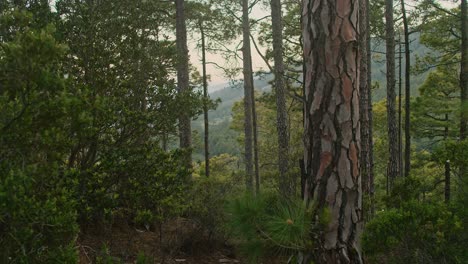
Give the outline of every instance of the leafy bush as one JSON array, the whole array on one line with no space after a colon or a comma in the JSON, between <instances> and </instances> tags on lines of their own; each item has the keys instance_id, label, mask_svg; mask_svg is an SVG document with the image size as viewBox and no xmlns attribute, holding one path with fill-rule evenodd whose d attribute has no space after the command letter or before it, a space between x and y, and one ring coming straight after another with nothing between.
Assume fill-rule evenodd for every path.
<instances>
[{"instance_id":1,"label":"leafy bush","mask_svg":"<svg viewBox=\"0 0 468 264\"><path fill-rule=\"evenodd\" d=\"M465 263L467 257L461 235L464 232L461 220L443 204L421 204L416 201L412 201L401 204L401 207L379 212L374 219L369 222L366 226L363 238L363 246L365 254L371 263Z\"/></svg>"},{"instance_id":2,"label":"leafy bush","mask_svg":"<svg viewBox=\"0 0 468 264\"><path fill-rule=\"evenodd\" d=\"M203 177L195 180L192 188L190 206L188 213L189 218L196 221L201 224L204 229L208 231L208 238L211 239L213 235L223 235L224 231L223 229L225 221L225 214L224 207L227 197L230 193L231 187L227 182L217 178L212 175L210 178Z\"/></svg>"},{"instance_id":3,"label":"leafy bush","mask_svg":"<svg viewBox=\"0 0 468 264\"><path fill-rule=\"evenodd\" d=\"M0 175L0 241L1 255L0 262L5 263L75 263L77 259L77 253L74 244L77 233L75 203L70 194L70 190L57 184L52 188L43 189L42 184L47 184L47 182L34 181L32 175L19 170Z\"/></svg>"},{"instance_id":4,"label":"leafy bush","mask_svg":"<svg viewBox=\"0 0 468 264\"><path fill-rule=\"evenodd\" d=\"M116 149L112 152L102 156L100 162L88 173L81 175L81 183L85 186L81 189L80 198L80 213L83 222L91 220L111 220L117 211L123 209L129 213L136 223L148 226L172 216L179 214L187 207L187 197L183 194L188 191L189 170L181 166L183 153L179 151L167 153L159 148L149 145L123 149Z\"/></svg>"}]
</instances>

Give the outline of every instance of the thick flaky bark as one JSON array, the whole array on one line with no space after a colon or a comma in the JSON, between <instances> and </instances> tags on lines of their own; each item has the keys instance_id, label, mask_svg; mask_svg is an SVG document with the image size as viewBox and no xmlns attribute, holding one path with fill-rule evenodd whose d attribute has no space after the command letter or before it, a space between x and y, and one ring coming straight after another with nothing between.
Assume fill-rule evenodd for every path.
<instances>
[{"instance_id":1,"label":"thick flaky bark","mask_svg":"<svg viewBox=\"0 0 468 264\"><path fill-rule=\"evenodd\" d=\"M243 39L243 46L242 50L243 56L243 65L244 87L244 111L245 121L244 125L245 137L245 154L246 176L246 186L249 191L253 191L253 126L252 105L254 92L253 81L253 76L250 41L250 27L248 11L248 0L242 0L242 7L243 13L242 17Z\"/></svg>"},{"instance_id":2,"label":"thick flaky bark","mask_svg":"<svg viewBox=\"0 0 468 264\"><path fill-rule=\"evenodd\" d=\"M363 263L358 242L362 226L362 199L360 165L360 141L359 84L360 58L358 41L359 29L359 1L351 0L332 1L328 0L303 0L302 19L305 71L304 75L305 103L304 146L305 144L304 163L306 177L304 195L306 201L314 200L317 204L316 214L327 209L330 213L330 221L310 250L310 256L306 257L302 263L308 263L312 260L316 263Z\"/></svg>"},{"instance_id":3,"label":"thick flaky bark","mask_svg":"<svg viewBox=\"0 0 468 264\"><path fill-rule=\"evenodd\" d=\"M288 123L288 118L286 104L286 100L284 78L283 43L281 4L281 0L271 0L272 31L273 35L274 70L275 80L276 105L277 107L277 123L278 145L278 166L280 174L279 177L279 188L282 194L288 196L293 194L295 190L294 182L290 177L288 173L289 164L288 163L289 146Z\"/></svg>"},{"instance_id":4,"label":"thick flaky bark","mask_svg":"<svg viewBox=\"0 0 468 264\"><path fill-rule=\"evenodd\" d=\"M460 80L461 98L462 110L461 114L460 133L460 139L463 140L467 138L468 130L468 11L467 0L461 0L461 33L462 37L461 50L461 65Z\"/></svg>"},{"instance_id":5,"label":"thick flaky bark","mask_svg":"<svg viewBox=\"0 0 468 264\"><path fill-rule=\"evenodd\" d=\"M187 34L185 20L184 0L175 0L176 12L176 37L177 59L177 80L178 92L184 94L190 91L189 80L189 58L187 44ZM185 160L186 166L190 168L192 162L190 149L192 145L191 132L191 119L187 111L181 111L181 114L179 118L179 134L180 148L188 150Z\"/></svg>"},{"instance_id":6,"label":"thick flaky bark","mask_svg":"<svg viewBox=\"0 0 468 264\"><path fill-rule=\"evenodd\" d=\"M410 162L411 148L410 121L410 69L411 65L410 52L410 46L408 22L405 5L405 1L401 0L401 4L402 14L404 29L405 53L405 157L404 174L407 178L409 175L411 166Z\"/></svg>"},{"instance_id":7,"label":"thick flaky bark","mask_svg":"<svg viewBox=\"0 0 468 264\"><path fill-rule=\"evenodd\" d=\"M359 16L360 14L360 34L359 43L361 52L360 69L360 99L361 143L361 167L362 187L363 193L366 197L368 199L367 210L365 218L370 218L373 211L373 168L371 163L372 157L372 139L370 117L372 109L371 94L371 65L370 34L368 6L368 1L362 1L360 7Z\"/></svg>"},{"instance_id":8,"label":"thick flaky bark","mask_svg":"<svg viewBox=\"0 0 468 264\"><path fill-rule=\"evenodd\" d=\"M387 111L388 133L389 158L387 170L387 175L389 179L389 187L391 188L395 179L399 175L398 140L398 134L396 118L396 110L395 106L396 104L395 81L395 51L394 30L393 7L393 0L386 0L385 10L386 28L386 62L387 70L386 68L387 90Z\"/></svg>"},{"instance_id":9,"label":"thick flaky bark","mask_svg":"<svg viewBox=\"0 0 468 264\"><path fill-rule=\"evenodd\" d=\"M206 65L206 51L205 34L202 21L199 25L201 35L202 47L202 65L203 85L203 89L204 103L203 107L204 117L204 143L205 165L205 174L208 178L210 174L209 155L209 125L208 106L208 102L209 98L208 93L207 72Z\"/></svg>"}]
</instances>

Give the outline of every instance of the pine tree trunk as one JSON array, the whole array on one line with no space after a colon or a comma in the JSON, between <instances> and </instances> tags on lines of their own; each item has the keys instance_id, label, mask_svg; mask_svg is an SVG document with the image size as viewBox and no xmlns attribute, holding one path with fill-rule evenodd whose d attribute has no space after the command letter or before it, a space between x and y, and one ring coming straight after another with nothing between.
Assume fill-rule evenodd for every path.
<instances>
[{"instance_id":1,"label":"pine tree trunk","mask_svg":"<svg viewBox=\"0 0 468 264\"><path fill-rule=\"evenodd\" d=\"M388 162L387 173L389 180L389 189L392 188L395 178L399 175L398 156L398 144L394 144L398 142L398 134L396 120L396 111L395 106L396 102L395 83L395 56L394 31L393 8L393 0L386 0L385 16L386 20L386 45L387 87L387 109L388 131L389 160Z\"/></svg>"},{"instance_id":2,"label":"pine tree trunk","mask_svg":"<svg viewBox=\"0 0 468 264\"><path fill-rule=\"evenodd\" d=\"M244 108L245 122L244 126L245 136L245 150L246 180L246 186L249 191L253 192L253 120L252 111L253 93L253 76L250 41L250 27L248 11L248 0L242 0L242 7L243 13L242 17L243 39L243 46L242 50L243 56L243 65L244 87Z\"/></svg>"},{"instance_id":3,"label":"pine tree trunk","mask_svg":"<svg viewBox=\"0 0 468 264\"><path fill-rule=\"evenodd\" d=\"M184 0L175 0L176 10L176 36L177 60L177 71L178 93L184 94L188 93L190 89L189 82L189 58L187 44L187 36L185 20ZM185 165L190 169L192 161L190 149L192 144L191 133L191 120L188 111L183 113L183 110L179 118L179 132L180 148L187 150L188 152L185 158Z\"/></svg>"},{"instance_id":4,"label":"pine tree trunk","mask_svg":"<svg viewBox=\"0 0 468 264\"><path fill-rule=\"evenodd\" d=\"M361 156L360 160L361 164L361 174L363 195L367 198L367 211L363 212L366 219L368 219L372 216L373 208L373 194L371 185L373 182L373 176L371 162L371 154L372 140L370 118L371 115L369 105L371 105L371 92L370 90L371 86L370 73L371 69L370 54L370 39L368 6L367 1L362 1L360 7L360 41L359 43L361 52L360 63L360 99L361 143Z\"/></svg>"},{"instance_id":5,"label":"pine tree trunk","mask_svg":"<svg viewBox=\"0 0 468 264\"><path fill-rule=\"evenodd\" d=\"M203 89L204 103L203 107L204 115L204 138L205 170L205 174L208 178L210 174L209 157L209 125L208 106L208 102L209 98L208 93L207 72L206 67L206 53L205 34L202 22L200 22L199 25L201 34L202 46L202 63L203 85Z\"/></svg>"},{"instance_id":6,"label":"pine tree trunk","mask_svg":"<svg viewBox=\"0 0 468 264\"><path fill-rule=\"evenodd\" d=\"M369 122L369 136L368 140L369 148L368 146L369 156L369 167L368 171L369 175L369 183L371 203L371 214L373 215L375 210L374 203L374 192L375 194L374 185L374 169L373 148L374 144L373 143L373 116L372 93L372 61L371 46L370 23L370 4L369 0L366 0L367 12L366 22L367 24L367 61L368 69L367 73L368 77L367 79L368 85L367 93L368 91L368 110L367 110Z\"/></svg>"},{"instance_id":7,"label":"pine tree trunk","mask_svg":"<svg viewBox=\"0 0 468 264\"><path fill-rule=\"evenodd\" d=\"M402 52L401 37L399 33L399 40L398 44L399 50L398 62L399 66L399 73L398 94L398 152L399 154L398 159L400 171L400 174L403 167L403 161L402 140Z\"/></svg>"},{"instance_id":8,"label":"pine tree trunk","mask_svg":"<svg viewBox=\"0 0 468 264\"><path fill-rule=\"evenodd\" d=\"M461 33L462 37L461 50L461 65L460 80L461 98L462 110L460 128L460 139L463 140L467 138L468 130L468 11L467 0L461 0Z\"/></svg>"},{"instance_id":9,"label":"pine tree trunk","mask_svg":"<svg viewBox=\"0 0 468 264\"><path fill-rule=\"evenodd\" d=\"M403 21L404 28L405 50L405 160L404 173L405 177L409 176L411 165L410 163L411 149L410 120L410 97L411 99L410 90L410 69L411 65L410 56L410 46L408 22L406 14L405 4L404 0L401 0L401 4Z\"/></svg>"},{"instance_id":10,"label":"pine tree trunk","mask_svg":"<svg viewBox=\"0 0 468 264\"><path fill-rule=\"evenodd\" d=\"M272 31L273 35L274 70L275 78L276 105L277 107L277 123L278 145L278 165L280 174L278 183L281 193L287 197L294 194L295 189L294 182L288 174L289 135L288 134L288 118L286 104L286 100L284 82L284 75L283 47L282 40L283 42L281 6L281 0L271 0Z\"/></svg>"},{"instance_id":11,"label":"pine tree trunk","mask_svg":"<svg viewBox=\"0 0 468 264\"><path fill-rule=\"evenodd\" d=\"M252 79L251 83L252 83L251 95L252 117L253 139L254 160L255 176L255 190L257 194L260 192L260 186L259 165L259 156L258 135L257 116L256 107L255 96L255 92L253 82L253 70L252 72ZM250 54L250 49L249 52Z\"/></svg>"},{"instance_id":12,"label":"pine tree trunk","mask_svg":"<svg viewBox=\"0 0 468 264\"><path fill-rule=\"evenodd\" d=\"M309 202L313 200L317 203L316 215L326 208L330 213L330 221L304 259L302 263L362 263L358 241L362 227L362 202L361 179L359 160L360 155L359 84L360 58L358 41L359 29L358 19L359 1L347 0L338 1L318 0L304 0L302 9L303 19L303 37L305 70L304 79L305 90L304 159L306 178L305 182L304 199Z\"/></svg>"}]
</instances>

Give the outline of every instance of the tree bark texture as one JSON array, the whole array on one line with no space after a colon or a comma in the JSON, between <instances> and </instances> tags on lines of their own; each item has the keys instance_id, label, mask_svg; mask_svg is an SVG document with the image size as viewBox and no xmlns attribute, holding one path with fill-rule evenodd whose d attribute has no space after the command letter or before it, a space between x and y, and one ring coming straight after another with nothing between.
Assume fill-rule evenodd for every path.
<instances>
[{"instance_id":1,"label":"tree bark texture","mask_svg":"<svg viewBox=\"0 0 468 264\"><path fill-rule=\"evenodd\" d=\"M359 30L359 0L304 0L302 8L302 22L305 70L304 79L305 90L304 159L306 177L304 195L306 201L314 200L317 204L317 215L322 210L328 210L330 214L330 221L325 229L321 233L318 241L310 251L310 256L305 258L303 263L308 263L312 260L316 263L362 263L359 242L358 242L362 227L362 198L360 166L360 136L359 87L360 55L358 42Z\"/></svg>"},{"instance_id":2,"label":"tree bark texture","mask_svg":"<svg viewBox=\"0 0 468 264\"><path fill-rule=\"evenodd\" d=\"M410 90L410 69L411 65L410 50L410 46L408 22L405 5L405 1L401 0L401 4L402 14L404 29L405 51L405 155L404 176L408 177L410 173L411 163L411 146L410 123L410 97L411 99Z\"/></svg>"},{"instance_id":3,"label":"tree bark texture","mask_svg":"<svg viewBox=\"0 0 468 264\"><path fill-rule=\"evenodd\" d=\"M366 210L368 212L363 212L367 219L372 215L373 207L373 175L371 161L371 155L372 141L370 117L372 108L368 106L372 105L371 98L371 79L370 73L371 69L370 54L370 35L369 24L368 1L361 1L359 14L360 18L359 24L360 28L359 43L361 52L360 69L360 107L361 151L361 155L360 159L361 165L362 190L368 201Z\"/></svg>"},{"instance_id":4,"label":"tree bark texture","mask_svg":"<svg viewBox=\"0 0 468 264\"><path fill-rule=\"evenodd\" d=\"M461 33L462 37L461 50L461 66L460 79L461 99L462 109L461 113L460 134L460 139L463 140L467 138L468 130L468 7L467 0L461 0Z\"/></svg>"},{"instance_id":5,"label":"tree bark texture","mask_svg":"<svg viewBox=\"0 0 468 264\"><path fill-rule=\"evenodd\" d=\"M204 103L203 107L204 117L204 143L205 165L205 174L208 178L210 174L209 155L209 127L208 104L209 97L208 92L207 73L206 64L206 51L205 34L203 26L203 22L200 22L199 25L201 35L202 47L202 67L203 89Z\"/></svg>"},{"instance_id":6,"label":"tree bark texture","mask_svg":"<svg viewBox=\"0 0 468 264\"><path fill-rule=\"evenodd\" d=\"M187 44L187 34L185 20L184 0L175 0L176 12L176 38L177 60L177 72L178 92L182 94L188 93L190 91L189 80L189 58ZM181 111L181 114L179 118L179 134L180 148L185 149L188 151L185 161L187 167L190 168L192 162L190 149L192 145L191 132L191 119L187 111Z\"/></svg>"},{"instance_id":7,"label":"tree bark texture","mask_svg":"<svg viewBox=\"0 0 468 264\"><path fill-rule=\"evenodd\" d=\"M368 101L367 99L368 106L368 119L369 139L368 137L369 145L368 149L369 153L369 166L370 166L368 170L369 174L369 182L371 202L371 214L374 215L374 196L375 192L374 183L374 169L373 146L374 146L373 141L373 116L372 93L372 69L371 71L372 61L371 39L370 28L370 1L366 0L367 12L366 22L367 24L367 55L366 53L367 58L368 72L367 70L368 79L367 77L368 87L367 91L368 95Z\"/></svg>"},{"instance_id":8,"label":"tree bark texture","mask_svg":"<svg viewBox=\"0 0 468 264\"><path fill-rule=\"evenodd\" d=\"M288 173L289 161L288 162L289 154L288 116L287 114L284 78L283 43L282 45L283 38L282 29L283 31L282 21L281 0L271 0L272 31L273 35L274 70L277 113L278 154L279 181L279 189L283 195L288 196L294 194L295 190L294 180L290 176Z\"/></svg>"},{"instance_id":9,"label":"tree bark texture","mask_svg":"<svg viewBox=\"0 0 468 264\"><path fill-rule=\"evenodd\" d=\"M245 121L244 125L245 139L245 150L246 180L246 186L249 191L253 192L253 123L252 106L254 90L253 89L253 76L250 41L250 27L248 9L248 0L242 0L242 8L243 12L242 17L243 39L243 48L242 46L243 59L244 92L244 109Z\"/></svg>"},{"instance_id":10,"label":"tree bark texture","mask_svg":"<svg viewBox=\"0 0 468 264\"><path fill-rule=\"evenodd\" d=\"M389 158L387 170L387 174L389 179L389 188L392 188L394 180L399 175L398 146L398 135L396 117L396 109L395 107L396 103L395 80L395 51L394 30L393 7L393 0L386 0L385 10L386 28L386 60L387 72L386 76L387 82L387 111Z\"/></svg>"},{"instance_id":11,"label":"tree bark texture","mask_svg":"<svg viewBox=\"0 0 468 264\"><path fill-rule=\"evenodd\" d=\"M399 40L398 44L399 50L398 62L399 68L398 66L399 71L398 86L398 149L399 157L398 155L399 168L403 170L403 161L402 140L402 49L401 36L399 33Z\"/></svg>"}]
</instances>

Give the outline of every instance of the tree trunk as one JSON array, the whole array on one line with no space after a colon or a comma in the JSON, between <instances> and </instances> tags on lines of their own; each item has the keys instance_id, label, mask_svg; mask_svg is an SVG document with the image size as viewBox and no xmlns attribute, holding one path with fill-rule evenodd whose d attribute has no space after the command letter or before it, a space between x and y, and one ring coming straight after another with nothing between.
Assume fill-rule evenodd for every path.
<instances>
[{"instance_id":1,"label":"tree trunk","mask_svg":"<svg viewBox=\"0 0 468 264\"><path fill-rule=\"evenodd\" d=\"M393 0L386 0L385 16L386 20L386 45L387 87L387 109L388 131L389 160L388 162L387 173L389 180L389 189L392 188L394 180L399 175L398 156L398 151L397 138L398 134L396 122L396 111L395 106L396 102L395 83L395 56L394 31L393 8Z\"/></svg>"},{"instance_id":2,"label":"tree trunk","mask_svg":"<svg viewBox=\"0 0 468 264\"><path fill-rule=\"evenodd\" d=\"M176 37L177 59L177 72L178 92L182 94L186 94L190 91L189 80L189 58L187 44L187 36L185 20L184 0L175 0L176 10ZM190 149L192 144L191 133L191 120L188 111L182 111L179 120L179 130L180 148L184 149L188 151L185 160L185 165L189 168L191 168L192 159L191 158L191 151Z\"/></svg>"},{"instance_id":3,"label":"tree trunk","mask_svg":"<svg viewBox=\"0 0 468 264\"><path fill-rule=\"evenodd\" d=\"M461 0L461 33L462 37L461 50L461 62L460 83L462 111L461 112L460 135L460 139L463 140L467 138L468 130L468 11L467 0Z\"/></svg>"},{"instance_id":4,"label":"tree trunk","mask_svg":"<svg viewBox=\"0 0 468 264\"><path fill-rule=\"evenodd\" d=\"M244 126L245 132L245 150L246 182L247 189L252 192L253 190L253 127L252 129L253 121L252 113L253 91L253 74L250 47L250 26L248 12L248 0L242 0L242 7L243 13L242 17L243 39L243 46L242 50L243 54L243 65L244 87L244 108L245 122Z\"/></svg>"},{"instance_id":5,"label":"tree trunk","mask_svg":"<svg viewBox=\"0 0 468 264\"><path fill-rule=\"evenodd\" d=\"M451 186L450 176L451 172L450 165L450 160L447 160L445 163L445 200L446 204L449 204L450 203L450 199L451 193L450 194ZM446 126L444 129L444 140L447 140L449 135L449 130L448 126ZM448 114L445 114L445 118L446 124L448 124L449 119Z\"/></svg>"},{"instance_id":6,"label":"tree trunk","mask_svg":"<svg viewBox=\"0 0 468 264\"><path fill-rule=\"evenodd\" d=\"M371 152L372 142L370 118L371 93L370 91L371 87L370 74L371 69L370 54L370 39L368 6L367 1L362 1L360 8L360 39L359 43L361 52L360 63L360 107L360 118L361 124L360 128L361 136L361 155L360 159L361 165L361 173L363 194L368 201L366 211L363 212L365 219L369 219L372 215L373 207L373 195L371 185L373 181L370 177L373 177L371 162Z\"/></svg>"},{"instance_id":7,"label":"tree trunk","mask_svg":"<svg viewBox=\"0 0 468 264\"><path fill-rule=\"evenodd\" d=\"M450 203L450 195L451 197L450 191L451 187L450 178L450 162L448 159L445 163L445 203L448 204Z\"/></svg>"},{"instance_id":8,"label":"tree trunk","mask_svg":"<svg viewBox=\"0 0 468 264\"><path fill-rule=\"evenodd\" d=\"M410 46L408 22L406 14L405 4L404 0L401 0L401 4L403 21L404 29L405 51L405 160L404 173L405 177L408 177L410 173L411 163L410 165L411 147L410 122L410 70L411 65L410 56Z\"/></svg>"},{"instance_id":9,"label":"tree trunk","mask_svg":"<svg viewBox=\"0 0 468 264\"><path fill-rule=\"evenodd\" d=\"M373 216L375 210L374 203L374 192L375 194L374 185L374 171L373 146L373 116L372 93L372 66L371 42L370 27L370 1L366 0L367 14L366 18L367 30L367 61L368 69L367 73L368 77L367 79L368 85L367 93L368 91L368 111L367 109L368 114L369 138L368 137L369 166L368 173L370 193L371 205L370 211Z\"/></svg>"},{"instance_id":10,"label":"tree trunk","mask_svg":"<svg viewBox=\"0 0 468 264\"><path fill-rule=\"evenodd\" d=\"M399 33L399 39L398 43L399 51L398 61L399 65L399 73L398 94L398 149L399 157L398 155L399 160L397 161L399 162L400 174L403 167L403 161L402 140L402 49L401 36Z\"/></svg>"},{"instance_id":11,"label":"tree trunk","mask_svg":"<svg viewBox=\"0 0 468 264\"><path fill-rule=\"evenodd\" d=\"M271 0L272 31L273 35L274 70L277 113L278 154L279 180L279 188L282 194L288 197L294 194L295 190L294 182L288 174L289 143L288 126L288 120L286 104L286 100L284 82L284 75L283 46L282 42L283 38L282 29L281 0Z\"/></svg>"},{"instance_id":12,"label":"tree trunk","mask_svg":"<svg viewBox=\"0 0 468 264\"><path fill-rule=\"evenodd\" d=\"M208 178L210 173L209 158L209 129L208 106L208 102L209 98L208 93L207 72L206 67L206 53L205 34L202 22L200 22L199 25L201 34L202 46L202 65L203 83L203 87L204 103L203 107L204 115L204 138L205 170L205 174Z\"/></svg>"},{"instance_id":13,"label":"tree trunk","mask_svg":"<svg viewBox=\"0 0 468 264\"><path fill-rule=\"evenodd\" d=\"M345 0L340 1L316 0L304 0L302 12L305 73L304 77L305 103L304 159L306 178L305 182L304 199L309 202L313 199L317 204L316 215L327 209L330 213L330 221L304 259L303 263L362 263L358 240L362 229L362 198L359 160L360 152L359 85L360 57L358 44L359 26L358 21L359 1Z\"/></svg>"},{"instance_id":14,"label":"tree trunk","mask_svg":"<svg viewBox=\"0 0 468 264\"><path fill-rule=\"evenodd\" d=\"M253 82L253 70L252 73L252 79L251 83L252 83L251 95L252 117L253 139L254 158L255 178L255 190L257 194L260 192L260 186L259 165L259 156L258 139L258 135L257 116L256 107L255 96L255 92ZM250 54L250 50L249 48L249 52Z\"/></svg>"}]
</instances>

